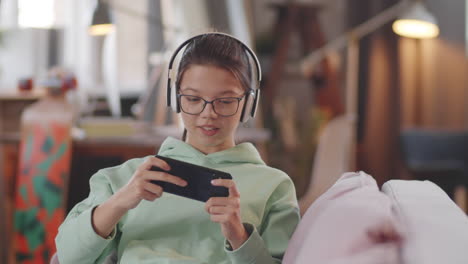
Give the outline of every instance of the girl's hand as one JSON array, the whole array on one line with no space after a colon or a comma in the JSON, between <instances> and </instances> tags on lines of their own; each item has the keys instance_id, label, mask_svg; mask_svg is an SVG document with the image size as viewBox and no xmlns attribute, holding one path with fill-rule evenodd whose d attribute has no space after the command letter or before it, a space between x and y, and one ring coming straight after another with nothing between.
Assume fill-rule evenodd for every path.
<instances>
[{"instance_id":1,"label":"girl's hand","mask_svg":"<svg viewBox=\"0 0 468 264\"><path fill-rule=\"evenodd\" d=\"M213 197L208 200L205 205L205 209L211 216L211 221L220 223L221 229L224 236L229 242L234 249L239 248L248 238L248 234L242 223L240 212L240 194L233 180L220 179L212 180L212 184L216 186L223 186L229 189L229 197Z\"/></svg>"},{"instance_id":2,"label":"girl's hand","mask_svg":"<svg viewBox=\"0 0 468 264\"><path fill-rule=\"evenodd\" d=\"M143 200L153 201L161 196L164 190L160 186L150 182L152 180L159 180L175 184L183 187L187 185L187 182L178 177L169 174L164 172L151 171L151 166L156 166L166 171L170 170L170 166L163 160L154 157L150 157L138 167L131 178L128 183L115 194L115 198L120 208L127 210L133 209Z\"/></svg>"}]
</instances>

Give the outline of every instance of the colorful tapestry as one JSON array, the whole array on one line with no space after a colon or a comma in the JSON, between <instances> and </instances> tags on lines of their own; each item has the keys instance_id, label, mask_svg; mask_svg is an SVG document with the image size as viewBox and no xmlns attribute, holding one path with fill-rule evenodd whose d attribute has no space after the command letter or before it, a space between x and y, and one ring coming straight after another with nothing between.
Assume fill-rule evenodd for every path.
<instances>
[{"instance_id":1,"label":"colorful tapestry","mask_svg":"<svg viewBox=\"0 0 468 264\"><path fill-rule=\"evenodd\" d=\"M15 255L17 263L32 263L36 264L49 263L51 257L56 250L54 241L59 226L64 219L65 213L65 197L70 168L71 148L70 127L62 124L52 124L45 126L39 124L25 128L20 146L19 174L17 179L16 188L14 223L14 241Z\"/></svg>"}]
</instances>

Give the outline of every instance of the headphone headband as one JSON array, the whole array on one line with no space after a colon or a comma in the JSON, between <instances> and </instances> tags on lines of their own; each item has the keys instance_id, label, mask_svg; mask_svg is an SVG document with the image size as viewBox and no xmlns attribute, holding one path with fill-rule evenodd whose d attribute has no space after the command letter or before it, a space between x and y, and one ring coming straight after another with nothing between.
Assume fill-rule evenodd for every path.
<instances>
[{"instance_id":1,"label":"headphone headband","mask_svg":"<svg viewBox=\"0 0 468 264\"><path fill-rule=\"evenodd\" d=\"M197 35L190 38L182 43L174 52L170 59L168 69L168 75L169 79L171 77L171 73L174 61L178 54L183 48L194 40L201 37L208 35L217 35L229 37L235 40L249 53L255 64L256 73L258 84L260 84L262 77L261 69L259 61L257 57L253 51L246 45L241 41L233 36L230 35L225 33L215 32L209 32L211 33L206 33Z\"/></svg>"}]
</instances>

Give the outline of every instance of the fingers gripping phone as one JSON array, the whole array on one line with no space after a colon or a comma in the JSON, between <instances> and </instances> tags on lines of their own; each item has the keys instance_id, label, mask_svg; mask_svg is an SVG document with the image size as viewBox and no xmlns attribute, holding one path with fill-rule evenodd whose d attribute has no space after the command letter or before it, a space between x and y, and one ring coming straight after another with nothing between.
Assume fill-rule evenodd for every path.
<instances>
[{"instance_id":1,"label":"fingers gripping phone","mask_svg":"<svg viewBox=\"0 0 468 264\"><path fill-rule=\"evenodd\" d=\"M154 166L150 169L153 171L162 171L181 178L188 183L186 187L179 186L168 182L153 180L151 182L162 187L163 191L184 197L200 201L205 202L212 197L227 197L229 194L228 188L220 186L212 186L211 181L215 179L232 179L232 176L228 173L221 171L169 158L157 155L156 157L167 162L171 168L168 172L158 167Z\"/></svg>"}]
</instances>

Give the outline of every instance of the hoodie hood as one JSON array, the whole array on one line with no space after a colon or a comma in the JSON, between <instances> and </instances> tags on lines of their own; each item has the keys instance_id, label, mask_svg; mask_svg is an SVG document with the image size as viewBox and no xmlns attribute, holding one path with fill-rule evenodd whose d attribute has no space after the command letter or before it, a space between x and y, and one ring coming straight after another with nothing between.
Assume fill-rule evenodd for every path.
<instances>
[{"instance_id":1,"label":"hoodie hood","mask_svg":"<svg viewBox=\"0 0 468 264\"><path fill-rule=\"evenodd\" d=\"M194 147L187 143L169 136L163 143L160 148L158 154L163 156L181 160L202 165L210 165L214 166L236 164L243 164L247 163L252 164L265 165L256 148L250 143L242 143L225 150L209 154L205 154L194 148Z\"/></svg>"}]
</instances>

